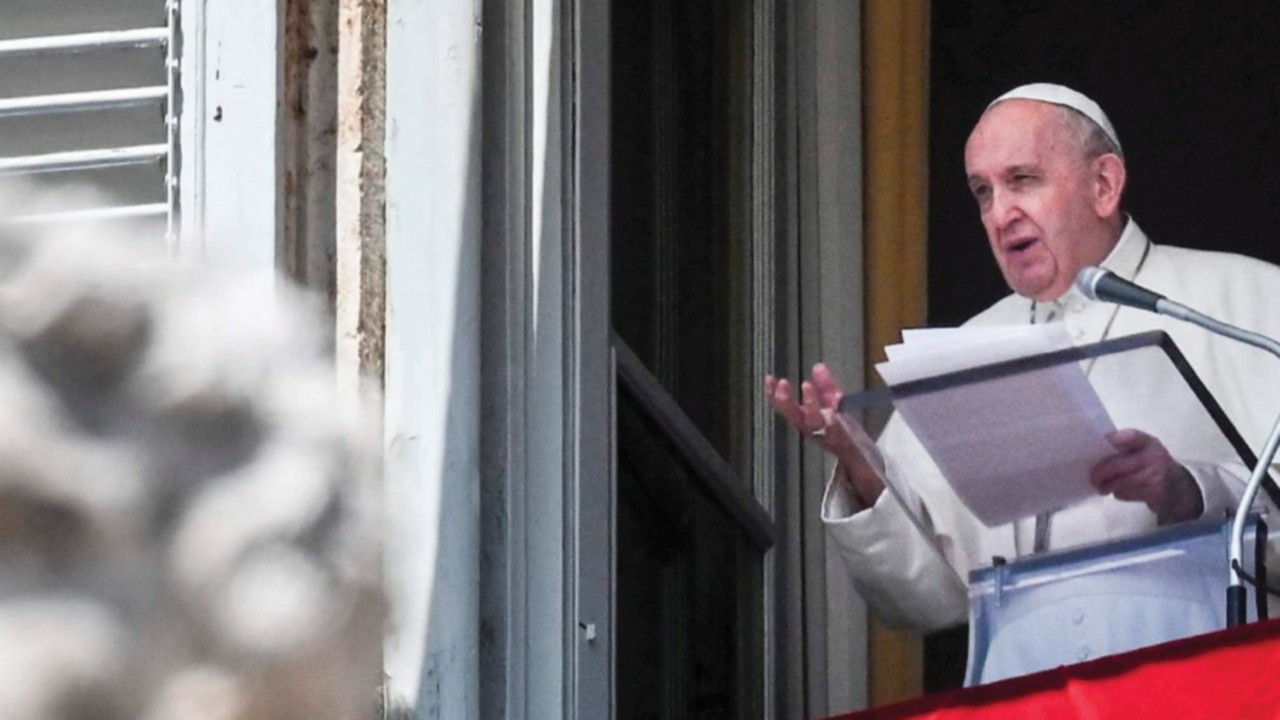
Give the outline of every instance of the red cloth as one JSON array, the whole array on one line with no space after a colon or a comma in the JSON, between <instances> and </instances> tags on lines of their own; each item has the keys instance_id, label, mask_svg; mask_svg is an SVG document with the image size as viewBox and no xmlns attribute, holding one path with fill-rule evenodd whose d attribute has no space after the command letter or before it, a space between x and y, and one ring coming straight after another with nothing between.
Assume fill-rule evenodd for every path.
<instances>
[{"instance_id":1,"label":"red cloth","mask_svg":"<svg viewBox=\"0 0 1280 720\"><path fill-rule=\"evenodd\" d=\"M840 716L837 720L888 720L892 719L969 720L996 718L1077 718L1092 720L1147 718L1280 718L1280 619L1184 639L1017 678Z\"/></svg>"}]
</instances>

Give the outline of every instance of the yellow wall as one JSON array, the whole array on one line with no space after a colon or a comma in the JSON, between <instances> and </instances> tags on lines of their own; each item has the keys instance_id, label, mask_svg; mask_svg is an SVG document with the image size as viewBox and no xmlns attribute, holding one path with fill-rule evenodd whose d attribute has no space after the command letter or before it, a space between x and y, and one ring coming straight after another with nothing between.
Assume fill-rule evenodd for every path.
<instances>
[{"instance_id":1,"label":"yellow wall","mask_svg":"<svg viewBox=\"0 0 1280 720\"><path fill-rule=\"evenodd\" d=\"M865 277L868 386L877 382L872 366L883 358L883 346L897 341L900 328L924 325L926 312L927 128L929 0L863 0L863 70L865 159ZM921 637L913 633L890 630L873 619L870 630L869 696L872 707L921 694L923 661Z\"/></svg>"}]
</instances>

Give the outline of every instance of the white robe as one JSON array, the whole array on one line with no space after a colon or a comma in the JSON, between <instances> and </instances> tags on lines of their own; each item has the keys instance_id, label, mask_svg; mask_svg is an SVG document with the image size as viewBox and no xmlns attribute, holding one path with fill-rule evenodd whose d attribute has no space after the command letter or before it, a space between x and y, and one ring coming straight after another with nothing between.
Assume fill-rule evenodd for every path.
<instances>
[{"instance_id":1,"label":"white robe","mask_svg":"<svg viewBox=\"0 0 1280 720\"><path fill-rule=\"evenodd\" d=\"M990 564L994 555L1011 559L1028 550L1032 520L987 529L961 503L905 424L894 416L879 439L890 479L916 517L922 519L931 541L914 530L904 508L886 491L871 508L861 509L840 483L828 484L821 514L861 593L887 622L930 630L964 622L968 612L966 583L970 570ZM1088 300L1073 289L1058 301L1063 321L1077 345L1154 330L1168 333L1250 446L1260 450L1280 408L1280 359L1189 325L1151 313ZM1131 220L1103 267L1204 313L1271 337L1280 337L1280 313L1270 311L1280 290L1280 268L1242 256L1153 245ZM1249 476L1245 466L1199 461L1195 440L1171 442L1161 436L1177 432L1176 419L1154 414L1154 403L1147 416L1131 407L1121 411L1116 425L1147 431L1165 441L1177 459L1188 466L1202 491L1206 517L1219 517L1233 509ZM1056 549L1130 536L1156 527L1156 518L1143 503L1119 501L1109 496L1096 498L1054 514L1048 547ZM965 325L1004 325L1030 322L1034 306L1029 299L1011 294L971 320ZM1094 652L1094 656L1138 646L1122 637ZM1128 393L1132 388L1112 388L1113 393ZM1091 377L1105 387L1107 378ZM1106 403L1107 388L1098 389Z\"/></svg>"}]
</instances>

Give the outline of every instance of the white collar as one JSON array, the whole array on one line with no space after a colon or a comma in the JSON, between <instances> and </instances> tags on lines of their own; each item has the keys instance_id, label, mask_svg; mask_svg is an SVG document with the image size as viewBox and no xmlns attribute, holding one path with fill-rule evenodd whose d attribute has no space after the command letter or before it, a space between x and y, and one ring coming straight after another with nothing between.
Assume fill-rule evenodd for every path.
<instances>
[{"instance_id":1,"label":"white collar","mask_svg":"<svg viewBox=\"0 0 1280 720\"><path fill-rule=\"evenodd\" d=\"M1150 241L1132 218L1128 218L1121 234L1114 247L1100 265L1126 280L1134 280L1144 261L1150 246ZM1039 324L1062 317L1064 308L1072 304L1083 302L1089 302L1073 283L1060 297L1053 301L1041 302L1032 301L1032 322Z\"/></svg>"}]
</instances>

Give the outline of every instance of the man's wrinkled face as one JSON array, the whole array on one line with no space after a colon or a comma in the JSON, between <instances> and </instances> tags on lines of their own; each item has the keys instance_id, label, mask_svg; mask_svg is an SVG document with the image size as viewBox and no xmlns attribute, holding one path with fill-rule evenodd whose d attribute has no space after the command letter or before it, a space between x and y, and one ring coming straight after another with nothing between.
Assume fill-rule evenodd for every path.
<instances>
[{"instance_id":1,"label":"man's wrinkled face","mask_svg":"<svg viewBox=\"0 0 1280 720\"><path fill-rule=\"evenodd\" d=\"M969 187L978 203L982 221L997 262L1008 285L1018 294L1042 301L1055 300L1068 290L1080 268L1103 261L1112 242L1100 220L1095 175L1078 139L1072 137L1055 106L1030 100L1011 100L997 104L985 113L966 144L965 159Z\"/></svg>"}]
</instances>

